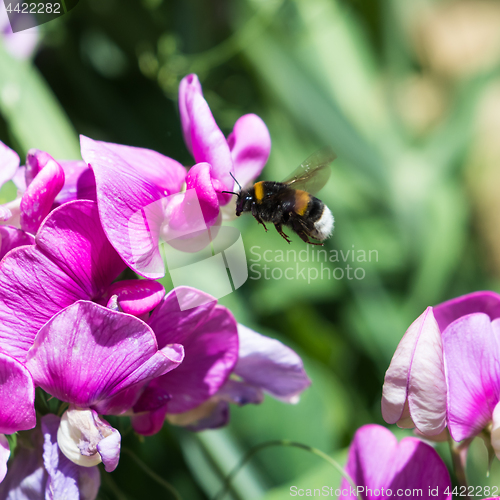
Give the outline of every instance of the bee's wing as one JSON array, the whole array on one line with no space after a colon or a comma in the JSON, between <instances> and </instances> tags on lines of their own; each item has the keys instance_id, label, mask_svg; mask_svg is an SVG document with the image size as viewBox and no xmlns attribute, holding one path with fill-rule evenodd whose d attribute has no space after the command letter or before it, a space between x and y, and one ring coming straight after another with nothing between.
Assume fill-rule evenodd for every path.
<instances>
[{"instance_id":1,"label":"bee's wing","mask_svg":"<svg viewBox=\"0 0 500 500\"><path fill-rule=\"evenodd\" d=\"M314 153L310 156L289 176L282 182L292 188L306 191L313 195L319 191L327 182L331 174L330 163L337 157L331 148L324 148Z\"/></svg>"}]
</instances>

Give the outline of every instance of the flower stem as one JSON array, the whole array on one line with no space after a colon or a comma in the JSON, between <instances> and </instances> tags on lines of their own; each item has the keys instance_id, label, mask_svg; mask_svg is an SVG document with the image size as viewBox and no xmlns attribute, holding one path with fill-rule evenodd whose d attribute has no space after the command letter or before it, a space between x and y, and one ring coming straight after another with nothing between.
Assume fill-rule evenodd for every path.
<instances>
[{"instance_id":1,"label":"flower stem","mask_svg":"<svg viewBox=\"0 0 500 500\"><path fill-rule=\"evenodd\" d=\"M455 475L459 486L465 488L465 491L468 491L468 485L466 477L465 469L466 453L469 443L468 441L465 445L456 445L450 437L448 441ZM466 498L469 498L468 494Z\"/></svg>"},{"instance_id":2,"label":"flower stem","mask_svg":"<svg viewBox=\"0 0 500 500\"><path fill-rule=\"evenodd\" d=\"M303 449L320 457L334 467L349 483L354 489L356 486L350 477L340 465L340 464L328 455L320 450L304 444L287 440L274 440L262 443L252 447L240 461L225 478L222 488L215 496L213 500L220 500L228 493L231 482L246 463L259 451L266 448L276 446L288 446Z\"/></svg>"},{"instance_id":3,"label":"flower stem","mask_svg":"<svg viewBox=\"0 0 500 500\"><path fill-rule=\"evenodd\" d=\"M128 448L122 448L122 451L128 454L144 472L150 476L154 480L172 494L173 497L177 500L182 500L182 497L179 493L171 484L166 481L153 471Z\"/></svg>"}]
</instances>

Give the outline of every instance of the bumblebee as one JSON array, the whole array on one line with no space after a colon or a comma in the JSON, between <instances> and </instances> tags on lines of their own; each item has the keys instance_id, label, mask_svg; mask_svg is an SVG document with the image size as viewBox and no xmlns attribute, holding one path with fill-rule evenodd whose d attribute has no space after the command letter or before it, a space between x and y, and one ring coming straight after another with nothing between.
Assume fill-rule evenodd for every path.
<instances>
[{"instance_id":1,"label":"bumblebee","mask_svg":"<svg viewBox=\"0 0 500 500\"><path fill-rule=\"evenodd\" d=\"M323 245L323 241L327 239L333 231L334 219L330 210L321 200L312 196L324 186L328 179L331 171L329 165L336 157L335 153L328 148L318 151L309 157L287 178L283 182L261 181L256 183L251 187L244 190L240 189L240 193L228 192L237 196L236 209L236 217L245 212L251 212L255 219L267 229L265 222L272 222L279 234L290 244L290 239L283 231L283 225L287 226L297 234L304 242L315 245ZM313 242L309 238L319 241L319 243Z\"/></svg>"}]
</instances>

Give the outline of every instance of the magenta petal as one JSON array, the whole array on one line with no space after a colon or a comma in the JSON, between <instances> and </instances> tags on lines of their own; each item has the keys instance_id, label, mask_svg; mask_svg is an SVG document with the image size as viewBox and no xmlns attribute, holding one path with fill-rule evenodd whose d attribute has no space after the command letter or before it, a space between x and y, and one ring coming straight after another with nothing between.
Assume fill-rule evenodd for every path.
<instances>
[{"instance_id":1,"label":"magenta petal","mask_svg":"<svg viewBox=\"0 0 500 500\"><path fill-rule=\"evenodd\" d=\"M228 136L227 141L230 148L234 166L234 174L241 186L247 186L259 176L268 159L271 148L271 140L269 132L265 124L261 118L254 114L248 114L239 118L234 125L233 132Z\"/></svg>"},{"instance_id":2,"label":"magenta petal","mask_svg":"<svg viewBox=\"0 0 500 500\"><path fill-rule=\"evenodd\" d=\"M8 441L4 434L0 434L0 483L3 481L7 473L7 463L10 457L10 449Z\"/></svg>"},{"instance_id":3,"label":"magenta petal","mask_svg":"<svg viewBox=\"0 0 500 500\"><path fill-rule=\"evenodd\" d=\"M5 183L10 180L11 180L14 175L20 164L20 160L18 155L10 148L0 141L0 187Z\"/></svg>"},{"instance_id":4,"label":"magenta petal","mask_svg":"<svg viewBox=\"0 0 500 500\"><path fill-rule=\"evenodd\" d=\"M291 349L274 339L261 335L242 325L238 325L239 351L238 360L234 370L234 373L250 384L263 389L276 398L289 402L296 402L297 396L312 383L305 372L301 358Z\"/></svg>"},{"instance_id":5,"label":"magenta petal","mask_svg":"<svg viewBox=\"0 0 500 500\"><path fill-rule=\"evenodd\" d=\"M382 495L380 489L390 489L395 497L399 488L412 490L422 488L424 494L424 498L428 496L429 487L439 489L436 498L443 500L452 497L444 494L446 488L451 489L451 483L447 469L439 456L432 447L413 437L405 438L398 445L397 440L390 431L381 426L375 425L365 425L357 431L351 444L346 467L346 471L358 487L372 490L372 492L365 493L363 497L370 500L392 498L392 495ZM348 493L350 484L343 478L341 488ZM346 494L338 498L357 498L356 495ZM413 491L412 494L399 496L399 498L413 498ZM378 490L378 495L373 490Z\"/></svg>"},{"instance_id":6,"label":"magenta petal","mask_svg":"<svg viewBox=\"0 0 500 500\"><path fill-rule=\"evenodd\" d=\"M478 434L488 424L492 417L493 411L500 398L500 373L498 369L498 354L500 350L500 320L490 321L490 317L483 313L478 313L465 316L450 324L443 333L443 342L445 357L446 375L448 386L448 424L451 435L456 442Z\"/></svg>"},{"instance_id":7,"label":"magenta petal","mask_svg":"<svg viewBox=\"0 0 500 500\"><path fill-rule=\"evenodd\" d=\"M14 248L25 245L30 245L34 244L34 236L20 229L14 227L6 226L0 226L0 261L6 254L6 253Z\"/></svg>"},{"instance_id":8,"label":"magenta petal","mask_svg":"<svg viewBox=\"0 0 500 500\"><path fill-rule=\"evenodd\" d=\"M91 168L83 160L71 160L67 161L58 161L64 170L65 178L65 182L63 187L57 196L54 202L57 206L64 203L78 199L85 199L97 201L96 186L94 174Z\"/></svg>"},{"instance_id":9,"label":"magenta petal","mask_svg":"<svg viewBox=\"0 0 500 500\"><path fill-rule=\"evenodd\" d=\"M175 370L151 382L151 387L161 387L173 397L167 404L168 413L183 413L199 405L215 394L224 383L232 370L237 360L238 352L238 339L236 323L230 312L224 307L216 306L210 315L193 331L186 330L182 336L182 331L177 331L171 341L182 342L186 353L183 363ZM156 334L163 337L162 330L168 333L168 324L158 324L156 317L154 329Z\"/></svg>"},{"instance_id":10,"label":"magenta petal","mask_svg":"<svg viewBox=\"0 0 500 500\"><path fill-rule=\"evenodd\" d=\"M183 344L184 339L191 335L198 325L209 317L217 303L216 299L205 293L193 288L187 287L178 287L167 294L163 301L155 310L149 319L148 323L155 333L159 348L171 343L179 343ZM179 305L179 300L181 300L184 307L181 312ZM199 303L204 305L194 306Z\"/></svg>"},{"instance_id":11,"label":"magenta petal","mask_svg":"<svg viewBox=\"0 0 500 500\"><path fill-rule=\"evenodd\" d=\"M0 433L5 434L10 434L22 430L32 429L36 424L36 416L34 407L35 389L31 375L23 365L13 358L0 352L0 400L2 404L0 408Z\"/></svg>"},{"instance_id":12,"label":"magenta petal","mask_svg":"<svg viewBox=\"0 0 500 500\"><path fill-rule=\"evenodd\" d=\"M86 469L75 464L65 457L59 448L57 441L57 433L60 421L59 417L53 414L49 414L42 417L42 430L44 437L43 454L44 464L48 474L45 498L49 500L56 500L62 498L83 498L80 494L80 482L82 478L86 479L86 499L93 500L97 495L100 483L100 477L97 467ZM88 484L89 478L93 484ZM93 469L92 473L89 469ZM91 491L94 493L89 495Z\"/></svg>"},{"instance_id":13,"label":"magenta petal","mask_svg":"<svg viewBox=\"0 0 500 500\"><path fill-rule=\"evenodd\" d=\"M38 331L51 317L63 308L81 299L89 298L87 293L83 290L54 263L34 246L24 246L13 250L0 262L0 316L2 320L0 324L0 340L4 351L23 362Z\"/></svg>"},{"instance_id":14,"label":"magenta petal","mask_svg":"<svg viewBox=\"0 0 500 500\"><path fill-rule=\"evenodd\" d=\"M61 166L51 158L44 167L36 176L29 185L22 197L20 207L20 220L21 228L35 234L43 220L49 213L57 195L64 185L64 172Z\"/></svg>"},{"instance_id":15,"label":"magenta petal","mask_svg":"<svg viewBox=\"0 0 500 500\"><path fill-rule=\"evenodd\" d=\"M99 212L105 232L114 247L129 266L143 276L154 279L164 275L164 267L158 247L159 230L163 221L161 206L154 203L180 190L185 178L185 169L176 161L151 150L95 141L82 135L81 140L82 157L93 169L96 181ZM151 228L152 220L156 220L156 225Z\"/></svg>"},{"instance_id":16,"label":"magenta petal","mask_svg":"<svg viewBox=\"0 0 500 500\"><path fill-rule=\"evenodd\" d=\"M167 412L167 406L160 407L156 410L131 416L131 421L133 429L138 433L144 435L151 435L155 434L161 430L165 421L165 417Z\"/></svg>"},{"instance_id":17,"label":"magenta petal","mask_svg":"<svg viewBox=\"0 0 500 500\"><path fill-rule=\"evenodd\" d=\"M192 154L191 123L191 118L187 106L187 101L190 94L195 93L202 95L202 88L196 75L190 74L182 79L179 86L179 109L184 139L188 149Z\"/></svg>"},{"instance_id":18,"label":"magenta petal","mask_svg":"<svg viewBox=\"0 0 500 500\"><path fill-rule=\"evenodd\" d=\"M210 164L206 163L198 163L190 169L186 178L186 190L194 189L196 193L204 218L206 224L210 226L215 222L219 213L219 203L217 193L213 186L211 176L212 168Z\"/></svg>"},{"instance_id":19,"label":"magenta petal","mask_svg":"<svg viewBox=\"0 0 500 500\"><path fill-rule=\"evenodd\" d=\"M203 97L200 84L196 75L192 74L185 77L180 87L180 107L182 123L187 145L191 150L196 163L206 162L213 166L212 176L224 185L224 189L231 190L234 182L230 175L233 169L231 154L226 139L216 123L208 105ZM225 202L228 197L224 195Z\"/></svg>"},{"instance_id":20,"label":"magenta petal","mask_svg":"<svg viewBox=\"0 0 500 500\"><path fill-rule=\"evenodd\" d=\"M463 316L474 313L485 313L493 320L500 317L500 295L494 292L488 291L480 291L461 296L445 302L438 305L433 308L435 317L442 333L447 326L457 319Z\"/></svg>"},{"instance_id":21,"label":"magenta petal","mask_svg":"<svg viewBox=\"0 0 500 500\"><path fill-rule=\"evenodd\" d=\"M27 154L26 159L26 163L24 172L25 174L25 187L28 187L35 178L44 167L50 162L55 160L48 154L44 151L36 149L30 149Z\"/></svg>"},{"instance_id":22,"label":"magenta petal","mask_svg":"<svg viewBox=\"0 0 500 500\"><path fill-rule=\"evenodd\" d=\"M438 454L432 447L416 438L410 437L406 437L400 443L394 460L390 465L392 481L386 486L396 493L399 489L412 491L410 495L403 496L402 498L414 498L413 491L420 489L424 492L435 491L436 495L429 496L429 498L437 498L441 500L451 499L451 483L448 471L444 463Z\"/></svg>"},{"instance_id":23,"label":"magenta petal","mask_svg":"<svg viewBox=\"0 0 500 500\"><path fill-rule=\"evenodd\" d=\"M123 312L136 316L140 316L145 313L152 311L161 301L165 294L165 290L162 284L156 281L144 280L125 280L113 283L109 290L109 296L115 296L118 304Z\"/></svg>"},{"instance_id":24,"label":"magenta petal","mask_svg":"<svg viewBox=\"0 0 500 500\"><path fill-rule=\"evenodd\" d=\"M101 226L96 203L88 200L78 200L68 203L54 210L41 227L36 237L37 247L50 257L52 261L86 292L88 298L95 299L100 299L103 291L107 289L114 279L125 269L125 265L107 239Z\"/></svg>"},{"instance_id":25,"label":"magenta petal","mask_svg":"<svg viewBox=\"0 0 500 500\"><path fill-rule=\"evenodd\" d=\"M179 365L183 358L182 346L168 346L161 351L157 350L156 340L152 331L145 323L135 317L110 310L91 302L79 301L56 315L40 330L28 355L27 366L38 386L57 398L74 404L80 407L89 407L112 397L120 391L139 383L164 374Z\"/></svg>"}]
</instances>

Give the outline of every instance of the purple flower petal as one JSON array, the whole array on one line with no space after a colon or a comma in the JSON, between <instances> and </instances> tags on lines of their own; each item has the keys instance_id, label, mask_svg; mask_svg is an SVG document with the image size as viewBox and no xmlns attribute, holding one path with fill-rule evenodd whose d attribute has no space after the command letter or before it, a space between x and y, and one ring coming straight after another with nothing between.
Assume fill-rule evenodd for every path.
<instances>
[{"instance_id":1,"label":"purple flower petal","mask_svg":"<svg viewBox=\"0 0 500 500\"><path fill-rule=\"evenodd\" d=\"M65 178L65 182L63 187L55 199L54 204L58 206L64 203L78 199L87 199L97 202L96 185L94 174L91 168L83 160L70 160L68 161L58 161L64 170Z\"/></svg>"},{"instance_id":2,"label":"purple flower petal","mask_svg":"<svg viewBox=\"0 0 500 500\"><path fill-rule=\"evenodd\" d=\"M151 382L149 386L162 388L173 397L167 404L169 413L182 413L196 407L216 393L225 382L237 361L238 339L236 323L231 313L225 307L217 306L200 322L203 313L211 309L210 304L186 311L180 312L178 304L173 302L171 293L160 306L154 312L149 323L158 337L159 346L165 341L182 343L186 354L183 363L175 370ZM162 321L162 318L168 318L168 322ZM186 326L185 330L181 327L182 323ZM177 313L169 314L173 310Z\"/></svg>"},{"instance_id":3,"label":"purple flower petal","mask_svg":"<svg viewBox=\"0 0 500 500\"><path fill-rule=\"evenodd\" d=\"M92 500L96 497L100 484L100 477L97 467L92 467L93 471L86 470L69 460L61 451L58 445L57 438L58 430L60 423L60 418L53 414L46 414L42 419L42 431L44 436L43 453L44 464L48 475L45 498L48 500L57 500L61 498L81 499L79 484L83 477L86 481L86 494L85 498ZM94 483L89 485L89 480Z\"/></svg>"},{"instance_id":4,"label":"purple flower petal","mask_svg":"<svg viewBox=\"0 0 500 500\"><path fill-rule=\"evenodd\" d=\"M109 289L109 296L115 296L118 304L123 312L136 316L140 316L153 310L161 301L165 294L165 290L162 284L156 281L144 280L125 280L114 283Z\"/></svg>"},{"instance_id":5,"label":"purple flower petal","mask_svg":"<svg viewBox=\"0 0 500 500\"><path fill-rule=\"evenodd\" d=\"M391 432L382 426L374 425L365 425L356 432L350 447L346 468L346 472L352 479L358 488L365 488L359 492L368 500L379 500L393 497L389 494L382 494L381 489L391 489L391 493L395 496L398 489L407 490L422 489L427 496L430 488L438 488L438 499L451 499L451 494L444 495L446 488L451 491L451 483L447 469L439 456L432 447L413 437L404 438L399 444ZM350 495L350 484L343 478L341 486L343 493L339 498L357 498L356 494ZM408 495L399 498L413 498L413 491Z\"/></svg>"},{"instance_id":6,"label":"purple flower petal","mask_svg":"<svg viewBox=\"0 0 500 500\"><path fill-rule=\"evenodd\" d=\"M7 475L0 485L0 500L44 500L47 478L47 474L43 466L43 462L41 450L37 443L33 443L31 447L24 447L19 441L13 461L9 465ZM39 437L37 432L36 436Z\"/></svg>"},{"instance_id":7,"label":"purple flower petal","mask_svg":"<svg viewBox=\"0 0 500 500\"><path fill-rule=\"evenodd\" d=\"M35 239L32 235L20 229L8 226L0 226L0 261L7 253L14 248L21 246L34 244Z\"/></svg>"},{"instance_id":8,"label":"purple flower petal","mask_svg":"<svg viewBox=\"0 0 500 500\"><path fill-rule=\"evenodd\" d=\"M263 401L264 397L262 388L248 383L244 381L229 379L220 390L215 397L217 397L229 402L242 406L249 404L259 404Z\"/></svg>"},{"instance_id":9,"label":"purple flower petal","mask_svg":"<svg viewBox=\"0 0 500 500\"><path fill-rule=\"evenodd\" d=\"M0 400L2 404L0 408L0 433L5 434L11 434L20 430L32 429L36 424L36 416L34 407L35 389L31 375L23 365L13 358L0 352Z\"/></svg>"},{"instance_id":10,"label":"purple flower petal","mask_svg":"<svg viewBox=\"0 0 500 500\"><path fill-rule=\"evenodd\" d=\"M433 308L435 317L441 332L444 332L447 326L457 319L461 317L469 314L482 312L486 314L493 320L500 317L500 295L494 292L488 291L480 291L461 296L440 304Z\"/></svg>"},{"instance_id":11,"label":"purple flower petal","mask_svg":"<svg viewBox=\"0 0 500 500\"><path fill-rule=\"evenodd\" d=\"M95 174L99 212L105 232L114 247L129 266L143 276L154 279L164 275L164 267L158 247L158 238L163 218L162 207L153 203L181 190L185 177L185 169L179 163L172 159L150 150L96 141L82 136L81 141L82 158L90 165ZM144 213L149 206L152 213ZM157 224L152 227L154 220Z\"/></svg>"},{"instance_id":12,"label":"purple flower petal","mask_svg":"<svg viewBox=\"0 0 500 500\"><path fill-rule=\"evenodd\" d=\"M177 414L167 415L168 421L174 425L182 426L191 431L196 432L209 429L215 429L225 426L229 421L229 404L225 401L217 399L210 399L198 407L183 414Z\"/></svg>"},{"instance_id":13,"label":"purple flower petal","mask_svg":"<svg viewBox=\"0 0 500 500\"><path fill-rule=\"evenodd\" d=\"M183 130L186 143L194 158L196 163L207 162L212 166L211 176L213 181L218 181L219 202L223 205L227 204L230 199L230 195L219 193L223 190L231 190L234 182L230 174L233 169L233 165L230 150L225 138L215 121L209 107L202 94L202 90L196 75L190 74L182 80L179 89L179 105Z\"/></svg>"},{"instance_id":14,"label":"purple flower petal","mask_svg":"<svg viewBox=\"0 0 500 500\"><path fill-rule=\"evenodd\" d=\"M186 337L189 337L199 325L207 319L217 304L217 300L209 295L194 288L186 287L178 287L167 294L163 301L152 314L148 323L155 333L159 348L171 343L183 343ZM182 302L183 310L180 309L179 302Z\"/></svg>"},{"instance_id":15,"label":"purple flower petal","mask_svg":"<svg viewBox=\"0 0 500 500\"><path fill-rule=\"evenodd\" d=\"M168 346L158 352L155 336L151 329L140 320L132 316L110 310L91 302L79 301L56 315L41 328L28 354L27 366L38 386L59 399L69 402L81 407L91 407L138 383L160 376L177 367L182 360L184 355L182 346L176 345Z\"/></svg>"},{"instance_id":16,"label":"purple flower petal","mask_svg":"<svg viewBox=\"0 0 500 500\"><path fill-rule=\"evenodd\" d=\"M8 441L4 434L0 434L0 483L3 481L7 473L7 463L10 457L10 449Z\"/></svg>"},{"instance_id":17,"label":"purple flower petal","mask_svg":"<svg viewBox=\"0 0 500 500\"><path fill-rule=\"evenodd\" d=\"M120 456L121 436L117 430L113 429L113 432L108 436L101 440L97 445L97 450L102 459L106 472L111 472L117 468Z\"/></svg>"},{"instance_id":18,"label":"purple flower petal","mask_svg":"<svg viewBox=\"0 0 500 500\"><path fill-rule=\"evenodd\" d=\"M402 426L415 425L421 433L432 435L439 434L446 425L446 384L444 372L441 334L433 314L433 310L430 306L409 328L398 346L385 377L382 400L382 414L387 423L395 423L399 421ZM408 398L407 412L403 412Z\"/></svg>"},{"instance_id":19,"label":"purple flower petal","mask_svg":"<svg viewBox=\"0 0 500 500\"><path fill-rule=\"evenodd\" d=\"M268 159L271 148L271 140L269 132L265 124L261 118L254 114L248 114L239 118L236 122L232 132L227 139L234 165L234 174L241 186L247 186L259 176Z\"/></svg>"},{"instance_id":20,"label":"purple flower petal","mask_svg":"<svg viewBox=\"0 0 500 500\"><path fill-rule=\"evenodd\" d=\"M451 323L443 333L443 343L445 356L446 376L448 387L448 424L450 433L456 442L478 434L492 419L493 410L500 399L500 374L498 370L498 354L500 350L500 320L491 321L489 316L483 313L478 313L465 316Z\"/></svg>"},{"instance_id":21,"label":"purple flower petal","mask_svg":"<svg viewBox=\"0 0 500 500\"><path fill-rule=\"evenodd\" d=\"M61 418L57 431L57 444L66 457L73 463L85 467L90 467L98 464L102 461L107 472L113 471L118 464L120 451L121 439L120 433L112 427L93 410L79 408L71 405Z\"/></svg>"},{"instance_id":22,"label":"purple flower petal","mask_svg":"<svg viewBox=\"0 0 500 500\"><path fill-rule=\"evenodd\" d=\"M139 413L131 416L131 421L134 431L143 435L153 435L160 431L164 424L167 411L166 405L153 411L143 413Z\"/></svg>"},{"instance_id":23,"label":"purple flower petal","mask_svg":"<svg viewBox=\"0 0 500 500\"><path fill-rule=\"evenodd\" d=\"M238 325L239 349L238 361L233 372L249 384L263 389L276 398L288 402L297 402L299 394L309 386L311 382L304 370L301 358L291 349L274 339L261 335L242 325Z\"/></svg>"},{"instance_id":24,"label":"purple flower petal","mask_svg":"<svg viewBox=\"0 0 500 500\"><path fill-rule=\"evenodd\" d=\"M28 185L27 189L23 195L20 206L20 220L21 228L35 234L43 220L49 213L56 197L64 185L64 172L61 166L50 157L44 160L48 161ZM26 175L28 179L28 169Z\"/></svg>"},{"instance_id":25,"label":"purple flower petal","mask_svg":"<svg viewBox=\"0 0 500 500\"><path fill-rule=\"evenodd\" d=\"M14 175L20 164L20 160L18 155L10 148L0 141L0 188L5 183L10 180L11 180Z\"/></svg>"}]
</instances>

